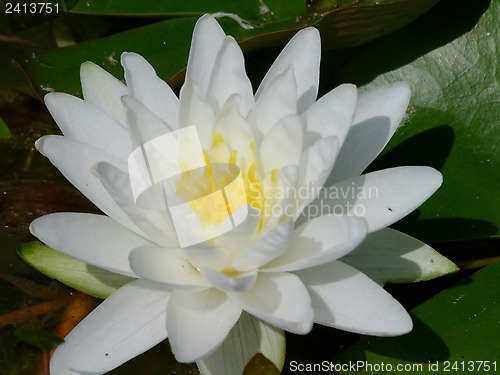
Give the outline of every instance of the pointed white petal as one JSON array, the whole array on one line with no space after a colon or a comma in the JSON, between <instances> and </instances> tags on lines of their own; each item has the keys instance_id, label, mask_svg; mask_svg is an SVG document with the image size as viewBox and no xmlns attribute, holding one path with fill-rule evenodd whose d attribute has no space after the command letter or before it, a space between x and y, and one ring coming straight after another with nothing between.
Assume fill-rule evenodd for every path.
<instances>
[{"instance_id":1,"label":"pointed white petal","mask_svg":"<svg viewBox=\"0 0 500 375\"><path fill-rule=\"evenodd\" d=\"M178 99L170 87L156 75L154 68L141 56L135 53L123 53L121 57L121 63L125 70L125 77L130 94L145 105L151 111L158 117L175 129L178 127L178 114L179 106Z\"/></svg>"},{"instance_id":2,"label":"pointed white petal","mask_svg":"<svg viewBox=\"0 0 500 375\"><path fill-rule=\"evenodd\" d=\"M284 118L297 113L297 86L293 69L291 66L279 73L273 76L272 80L268 83L258 99L254 108L249 115L249 121L253 129L259 132L261 136L265 136L274 125Z\"/></svg>"},{"instance_id":3,"label":"pointed white petal","mask_svg":"<svg viewBox=\"0 0 500 375\"><path fill-rule=\"evenodd\" d=\"M100 215L77 213L55 213L40 217L31 223L30 230L35 236L48 245L61 252L95 266L129 276L136 276L129 266L129 255L134 248L151 244L149 241L129 231L108 217Z\"/></svg>"},{"instance_id":4,"label":"pointed white petal","mask_svg":"<svg viewBox=\"0 0 500 375\"><path fill-rule=\"evenodd\" d=\"M249 147L250 143L253 139L253 133L248 123L247 119L242 116L239 111L241 99L238 95L234 95L227 100L223 108L216 121L215 131L217 130L231 150L236 150L239 154L236 159L241 158L242 151Z\"/></svg>"},{"instance_id":5,"label":"pointed white petal","mask_svg":"<svg viewBox=\"0 0 500 375\"><path fill-rule=\"evenodd\" d=\"M329 326L348 331L378 336L394 336L408 333L412 328L412 322L410 317L403 307L379 285L363 274L355 269L338 261L302 271L296 273L307 287L310 293L314 312L314 319L316 323Z\"/></svg>"},{"instance_id":6,"label":"pointed white petal","mask_svg":"<svg viewBox=\"0 0 500 375\"><path fill-rule=\"evenodd\" d=\"M309 295L306 289L298 277L292 274L286 273L260 273L254 287L249 291L245 293L228 293L228 297L246 311L251 314L277 327L293 333L304 334L310 332L313 322L313 313Z\"/></svg>"},{"instance_id":7,"label":"pointed white petal","mask_svg":"<svg viewBox=\"0 0 500 375\"><path fill-rule=\"evenodd\" d=\"M193 362L213 352L224 340L238 319L242 309L227 299L226 294L212 288L198 292L174 292L169 302L167 312L168 316L167 329L172 350L178 362Z\"/></svg>"},{"instance_id":8,"label":"pointed white petal","mask_svg":"<svg viewBox=\"0 0 500 375\"><path fill-rule=\"evenodd\" d=\"M331 175L328 180L328 185L360 175L382 150L390 139L404 116L411 94L410 90L407 84L403 82L393 84L374 89L360 95L357 104L356 113L353 120L353 124L342 147Z\"/></svg>"},{"instance_id":9,"label":"pointed white petal","mask_svg":"<svg viewBox=\"0 0 500 375\"><path fill-rule=\"evenodd\" d=\"M291 165L299 165L302 149L303 135L301 122L299 116L290 116L283 119L270 129L262 141L259 152L259 158L265 175L275 169L279 171L286 166Z\"/></svg>"},{"instance_id":10,"label":"pointed white petal","mask_svg":"<svg viewBox=\"0 0 500 375\"><path fill-rule=\"evenodd\" d=\"M206 267L200 268L200 272L207 281L214 287L224 292L245 292L252 288L257 278L258 270L253 270L248 272L242 273L237 272L233 274L220 271Z\"/></svg>"},{"instance_id":11,"label":"pointed white petal","mask_svg":"<svg viewBox=\"0 0 500 375\"><path fill-rule=\"evenodd\" d=\"M125 113L121 101L121 97L129 93L126 86L112 75L97 65L91 62L86 62L81 65L80 74L83 96L85 100L104 111L109 116L121 124L125 126Z\"/></svg>"},{"instance_id":12,"label":"pointed white petal","mask_svg":"<svg viewBox=\"0 0 500 375\"><path fill-rule=\"evenodd\" d=\"M297 95L298 101L297 106L299 114L306 110L316 99L319 81L319 71L321 48L320 36L318 30L314 28L308 28L298 32L285 47L267 73L258 89L256 93L256 98L259 98L266 90L276 76L292 65L297 82Z\"/></svg>"},{"instance_id":13,"label":"pointed white petal","mask_svg":"<svg viewBox=\"0 0 500 375\"><path fill-rule=\"evenodd\" d=\"M353 251L340 260L361 271L372 279L381 284L388 283L401 283L428 280L447 274L453 273L459 270L457 266L424 243L408 235L389 228L385 228L373 233L369 234L365 240Z\"/></svg>"},{"instance_id":14,"label":"pointed white petal","mask_svg":"<svg viewBox=\"0 0 500 375\"><path fill-rule=\"evenodd\" d=\"M52 162L66 178L92 202L107 215L134 232L140 234L144 234L129 218L120 207L109 195L98 179L91 172L92 166L97 163L103 161L126 168L126 164L121 160L104 151L66 137L58 136L44 136L35 143L36 148Z\"/></svg>"},{"instance_id":15,"label":"pointed white petal","mask_svg":"<svg viewBox=\"0 0 500 375\"><path fill-rule=\"evenodd\" d=\"M356 86L349 84L343 84L326 94L310 106L302 116L306 129L306 146L309 146L320 139L332 136L337 137L342 145L348 133L352 123L356 108L357 100L357 91Z\"/></svg>"},{"instance_id":16,"label":"pointed white petal","mask_svg":"<svg viewBox=\"0 0 500 375\"><path fill-rule=\"evenodd\" d=\"M178 256L178 249L161 248L154 246L142 246L132 251L130 255L130 265L133 271L141 278L154 282L163 284L167 287L174 289L193 290L199 290L209 287L207 283L201 276L198 270L196 269L187 261Z\"/></svg>"},{"instance_id":17,"label":"pointed white petal","mask_svg":"<svg viewBox=\"0 0 500 375\"><path fill-rule=\"evenodd\" d=\"M127 126L134 148L139 146L153 139L170 132L175 129L161 120L141 102L131 96L123 96L122 101L126 114Z\"/></svg>"},{"instance_id":18,"label":"pointed white petal","mask_svg":"<svg viewBox=\"0 0 500 375\"><path fill-rule=\"evenodd\" d=\"M232 266L241 271L247 271L259 268L273 259L279 256L285 252L289 245L290 239L293 229L293 223L291 222L279 224L271 231L263 236L247 248L233 260Z\"/></svg>"},{"instance_id":19,"label":"pointed white petal","mask_svg":"<svg viewBox=\"0 0 500 375\"><path fill-rule=\"evenodd\" d=\"M283 367L285 358L285 336L283 331L268 324L246 313L242 313L237 323L230 332L223 344L212 354L198 361L197 364L202 375L227 375L242 374L246 365L256 353L261 353L269 359L280 369Z\"/></svg>"},{"instance_id":20,"label":"pointed white petal","mask_svg":"<svg viewBox=\"0 0 500 375\"><path fill-rule=\"evenodd\" d=\"M132 192L130 178L127 173L111 164L105 163L97 163L93 168L93 173L97 176L107 192L128 216L132 222L147 235L147 238L161 246L173 246L176 242L176 236L169 214L160 203L158 210L148 209L144 209L137 205Z\"/></svg>"},{"instance_id":21,"label":"pointed white petal","mask_svg":"<svg viewBox=\"0 0 500 375\"><path fill-rule=\"evenodd\" d=\"M201 98L201 94L195 82L188 77L187 76L185 82L181 89L180 98L179 127L185 127L195 125L202 145L203 149L208 150L212 143L212 133L215 123L215 116L211 107Z\"/></svg>"},{"instance_id":22,"label":"pointed white petal","mask_svg":"<svg viewBox=\"0 0 500 375\"><path fill-rule=\"evenodd\" d=\"M214 67L217 55L222 46L226 35L216 20L211 15L203 15L197 22L194 29L187 67L186 76L195 81L199 86L202 96L205 97L208 87L212 71Z\"/></svg>"},{"instance_id":23,"label":"pointed white petal","mask_svg":"<svg viewBox=\"0 0 500 375\"><path fill-rule=\"evenodd\" d=\"M244 58L241 50L234 38L227 36L224 41L222 47L217 56L213 70L210 79L206 99L212 106L216 114L220 113L225 102L234 94L238 94L241 99L240 110L243 116L247 115L249 111L254 105L254 100L252 87L250 81L246 75Z\"/></svg>"},{"instance_id":24,"label":"pointed white petal","mask_svg":"<svg viewBox=\"0 0 500 375\"><path fill-rule=\"evenodd\" d=\"M337 207L343 208L350 215L360 216L367 220L370 233L393 224L413 211L429 198L440 186L442 182L442 175L431 167L406 166L377 171L352 179L344 181L328 188L328 193L322 199L321 203L328 206L333 210Z\"/></svg>"},{"instance_id":25,"label":"pointed white petal","mask_svg":"<svg viewBox=\"0 0 500 375\"><path fill-rule=\"evenodd\" d=\"M301 213L302 209L314 200L318 195L335 162L339 149L339 141L337 137L331 136L320 139L302 152L300 163L297 187L295 196L297 208L297 215Z\"/></svg>"},{"instance_id":26,"label":"pointed white petal","mask_svg":"<svg viewBox=\"0 0 500 375\"><path fill-rule=\"evenodd\" d=\"M131 144L126 130L114 120L108 116L97 107L88 102L67 94L61 93L49 93L44 98L45 103L52 116L65 136L90 145L105 151L126 161L132 149Z\"/></svg>"},{"instance_id":27,"label":"pointed white petal","mask_svg":"<svg viewBox=\"0 0 500 375\"><path fill-rule=\"evenodd\" d=\"M289 247L283 255L264 266L265 271L279 272L284 271L292 271L312 267L336 260L353 250L357 245L363 241L367 233L367 226L365 220L356 217L324 215L313 219L303 224L293 232Z\"/></svg>"},{"instance_id":28,"label":"pointed white petal","mask_svg":"<svg viewBox=\"0 0 500 375\"><path fill-rule=\"evenodd\" d=\"M50 374L55 375L80 374L102 374L115 368L134 357L142 353L167 338L166 321L166 312L167 302L170 294L167 290L156 287L140 279L124 286L107 299L70 332L62 345L57 348L50 362Z\"/></svg>"}]
</instances>

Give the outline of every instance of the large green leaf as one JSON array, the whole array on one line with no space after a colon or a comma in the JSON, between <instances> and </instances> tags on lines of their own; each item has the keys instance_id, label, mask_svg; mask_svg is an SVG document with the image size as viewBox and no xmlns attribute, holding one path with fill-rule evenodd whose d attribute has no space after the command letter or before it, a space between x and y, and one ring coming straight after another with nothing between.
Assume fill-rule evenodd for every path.
<instances>
[{"instance_id":1,"label":"large green leaf","mask_svg":"<svg viewBox=\"0 0 500 375\"><path fill-rule=\"evenodd\" d=\"M464 373L496 373L500 365L500 353L498 349L498 339L500 332L498 321L500 314L500 296L497 291L500 280L500 262L482 270L451 288L444 291L412 311L414 326L412 333L394 338L366 338L335 358L333 362L340 370L341 364L364 364L355 371L345 366L341 374L383 374L408 373L431 374ZM486 371L488 363L490 370ZM452 366L457 366L457 370Z\"/></svg>"},{"instance_id":2,"label":"large green leaf","mask_svg":"<svg viewBox=\"0 0 500 375\"><path fill-rule=\"evenodd\" d=\"M185 67L192 33L196 17L175 18L106 38L43 54L36 54L16 60L32 81L34 89L42 96L49 91L62 91L80 96L79 67L82 62L89 60L100 65L119 78L124 77L118 60L122 52L131 51L139 53L146 57L155 67L161 78L168 80ZM351 6L337 7L337 4L327 2L330 6L322 5L321 13L315 12L313 8L306 12L305 4L302 18L297 15L291 18L273 19L266 23L242 27L235 20L221 17L220 22L226 32L235 37L246 51L257 49L268 46L283 45L298 30L307 26L316 26L323 32L325 45L332 47L345 47L360 44L399 28L426 11L435 4L438 0L412 0L404 1L396 0L380 2L369 0L358 2ZM108 6L108 2L91 2L98 8L100 4ZM110 8L109 12L119 12L118 8ZM182 80L178 79L173 82L177 86ZM283 9L295 9L288 5ZM200 7L200 14L204 12Z\"/></svg>"},{"instance_id":3,"label":"large green leaf","mask_svg":"<svg viewBox=\"0 0 500 375\"><path fill-rule=\"evenodd\" d=\"M371 170L400 165L430 165L440 170L444 177L443 185L434 196L414 214L399 223L396 227L425 241L440 241L470 239L482 237L498 236L500 224L500 153L498 147L500 136L500 123L498 117L500 110L500 71L498 64L500 2L478 1L473 6L467 1L449 1L440 2L432 11L401 31L373 42L357 53L337 79L361 84L369 82L364 89L402 80L408 81L413 91L407 119L396 133L381 157L371 166ZM367 60L371 64L367 70Z\"/></svg>"}]
</instances>

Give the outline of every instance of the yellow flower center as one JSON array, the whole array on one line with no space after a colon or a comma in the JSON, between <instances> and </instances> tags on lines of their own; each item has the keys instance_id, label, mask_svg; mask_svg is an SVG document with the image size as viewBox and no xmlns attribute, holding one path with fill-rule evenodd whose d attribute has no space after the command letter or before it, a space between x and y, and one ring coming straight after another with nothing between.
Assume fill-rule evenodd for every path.
<instances>
[{"instance_id":1,"label":"yellow flower center","mask_svg":"<svg viewBox=\"0 0 500 375\"><path fill-rule=\"evenodd\" d=\"M269 216L266 212L266 197L264 193L263 179L259 172L255 143L253 139L244 150L232 150L218 130L214 130L211 148L203 153L207 167L195 171L183 170L183 174L176 183L176 193L178 197L188 203L203 224L207 227L224 223L228 218L232 221L231 215L244 205L248 205L262 214L258 228L259 232L265 225ZM272 170L271 175L271 182L275 186L279 174L279 170ZM178 163L182 166L182 161Z\"/></svg>"}]
</instances>

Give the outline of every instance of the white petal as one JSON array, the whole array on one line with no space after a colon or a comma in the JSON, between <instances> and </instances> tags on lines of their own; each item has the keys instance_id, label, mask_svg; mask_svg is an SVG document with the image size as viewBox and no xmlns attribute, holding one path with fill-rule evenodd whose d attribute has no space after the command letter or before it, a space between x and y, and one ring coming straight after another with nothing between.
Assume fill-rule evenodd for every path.
<instances>
[{"instance_id":1,"label":"white petal","mask_svg":"<svg viewBox=\"0 0 500 375\"><path fill-rule=\"evenodd\" d=\"M361 271L372 279L381 284L390 283L412 282L432 279L440 276L458 271L458 267L424 243L405 234L389 228L385 228L371 234L353 251L340 260Z\"/></svg>"},{"instance_id":2,"label":"white petal","mask_svg":"<svg viewBox=\"0 0 500 375\"><path fill-rule=\"evenodd\" d=\"M302 116L304 122L306 126L306 147L323 138L334 136L338 138L341 146L342 145L348 133L351 126L356 108L357 98L357 91L356 86L349 84L344 84L339 86L322 97L308 108L308 109Z\"/></svg>"},{"instance_id":3,"label":"white petal","mask_svg":"<svg viewBox=\"0 0 500 375\"><path fill-rule=\"evenodd\" d=\"M126 112L127 126L134 148L139 146L153 139L170 132L175 129L161 120L144 105L144 104L133 97L129 96L122 97L122 102Z\"/></svg>"},{"instance_id":4,"label":"white petal","mask_svg":"<svg viewBox=\"0 0 500 375\"><path fill-rule=\"evenodd\" d=\"M234 38L227 36L224 41L222 47L217 56L212 74L210 78L206 99L213 107L216 114L220 113L224 104L232 95L237 94L240 96L241 100L240 110L243 116L246 116L254 104L253 90L250 81L246 75L244 58L241 50Z\"/></svg>"},{"instance_id":5,"label":"white petal","mask_svg":"<svg viewBox=\"0 0 500 375\"><path fill-rule=\"evenodd\" d=\"M241 157L242 151L249 147L250 143L253 139L253 134L247 120L240 113L239 108L240 98L238 95L234 95L226 102L222 111L217 118L215 128L220 134L231 150L239 151L239 155L237 155L237 160Z\"/></svg>"},{"instance_id":6,"label":"white petal","mask_svg":"<svg viewBox=\"0 0 500 375\"><path fill-rule=\"evenodd\" d=\"M254 129L258 130L261 136L265 136L273 126L283 118L297 113L297 88L293 68L291 67L273 76L272 80L267 84L265 89L257 100L255 107L249 115L249 121Z\"/></svg>"},{"instance_id":7,"label":"white petal","mask_svg":"<svg viewBox=\"0 0 500 375\"><path fill-rule=\"evenodd\" d=\"M128 94L128 90L126 86L112 75L97 65L91 62L86 62L81 65L80 74L83 96L85 100L101 109L120 124L125 125L125 113L121 101L121 97Z\"/></svg>"},{"instance_id":8,"label":"white petal","mask_svg":"<svg viewBox=\"0 0 500 375\"><path fill-rule=\"evenodd\" d=\"M242 374L246 365L253 357L256 353L261 353L274 363L278 369L283 368L285 357L285 336L283 331L272 326L246 313L242 313L241 317L233 328L224 342L215 352L197 362L201 375L227 375Z\"/></svg>"},{"instance_id":9,"label":"white petal","mask_svg":"<svg viewBox=\"0 0 500 375\"><path fill-rule=\"evenodd\" d=\"M256 93L256 98L259 98L266 90L276 76L292 65L297 82L298 113L305 111L316 99L319 81L319 70L321 50L320 36L318 30L314 28L308 28L298 32L285 47L267 73Z\"/></svg>"},{"instance_id":10,"label":"white petal","mask_svg":"<svg viewBox=\"0 0 500 375\"><path fill-rule=\"evenodd\" d=\"M241 271L247 271L259 268L273 259L281 255L288 247L293 229L293 223L291 222L279 224L271 231L263 236L247 248L233 260L233 267Z\"/></svg>"},{"instance_id":11,"label":"white petal","mask_svg":"<svg viewBox=\"0 0 500 375\"><path fill-rule=\"evenodd\" d=\"M93 168L93 172L98 178L108 193L135 224L139 228L146 234L148 238L159 245L170 246L176 244L176 237L169 213L163 210L164 204L159 204L158 210L151 210L143 209L136 204L131 188L130 178L128 174L120 169L108 163L97 163Z\"/></svg>"},{"instance_id":12,"label":"white petal","mask_svg":"<svg viewBox=\"0 0 500 375\"><path fill-rule=\"evenodd\" d=\"M45 103L52 116L65 136L90 145L105 151L124 160L127 159L132 150L131 144L126 130L114 120L108 116L98 108L88 102L67 94L61 93L49 93L44 98Z\"/></svg>"},{"instance_id":13,"label":"white petal","mask_svg":"<svg viewBox=\"0 0 500 375\"><path fill-rule=\"evenodd\" d=\"M335 162L339 149L339 141L337 137L330 136L325 138L320 139L302 152L300 163L298 180L295 198L297 202L297 216L301 212L303 208L313 201L319 193Z\"/></svg>"},{"instance_id":14,"label":"white petal","mask_svg":"<svg viewBox=\"0 0 500 375\"><path fill-rule=\"evenodd\" d=\"M92 166L97 163L103 161L126 168L126 166L123 161L104 151L62 136L44 136L35 143L36 148L52 162L67 179L91 201L106 214L129 229L139 234L143 234L124 212L120 207L109 195L98 179L91 172Z\"/></svg>"},{"instance_id":15,"label":"white petal","mask_svg":"<svg viewBox=\"0 0 500 375\"><path fill-rule=\"evenodd\" d=\"M253 270L248 272L242 273L237 272L233 274L220 271L206 267L200 268L200 272L207 281L214 287L224 292L245 292L252 288L257 278L258 270Z\"/></svg>"},{"instance_id":16,"label":"white petal","mask_svg":"<svg viewBox=\"0 0 500 375\"><path fill-rule=\"evenodd\" d=\"M355 115L353 120L353 124L342 147L331 175L328 180L328 185L350 178L359 176L383 149L394 133L398 125L401 121L408 105L411 93L407 83L400 82L368 91L359 96Z\"/></svg>"},{"instance_id":17,"label":"white petal","mask_svg":"<svg viewBox=\"0 0 500 375\"><path fill-rule=\"evenodd\" d=\"M350 180L344 181L328 188L328 194L322 198L321 204L329 206L332 211L337 207L351 215L360 216L367 220L370 233L393 224L413 211L429 198L440 186L442 182L442 175L431 167L407 166L376 171Z\"/></svg>"},{"instance_id":18,"label":"white petal","mask_svg":"<svg viewBox=\"0 0 500 375\"><path fill-rule=\"evenodd\" d=\"M217 55L222 46L226 35L216 20L211 15L203 15L196 23L193 34L187 67L186 76L195 81L198 85L201 91L203 98L207 91L212 71L214 67Z\"/></svg>"},{"instance_id":19,"label":"white petal","mask_svg":"<svg viewBox=\"0 0 500 375\"><path fill-rule=\"evenodd\" d=\"M122 287L100 305L66 336L64 343L56 349L50 363L52 375L83 374L101 374L109 371L147 350L167 338L166 321L166 310L169 292L144 281L138 280Z\"/></svg>"},{"instance_id":20,"label":"white petal","mask_svg":"<svg viewBox=\"0 0 500 375\"><path fill-rule=\"evenodd\" d=\"M238 319L241 313L241 308L229 301L224 293L213 288L204 291L196 292L174 292L169 302L167 312L168 316L167 329L172 350L178 362L193 362L213 352L224 340Z\"/></svg>"},{"instance_id":21,"label":"white petal","mask_svg":"<svg viewBox=\"0 0 500 375\"><path fill-rule=\"evenodd\" d=\"M311 306L309 294L299 278L292 274L286 273L260 273L258 278L253 288L249 291L245 293L228 293L228 297L249 313L277 327L293 333L304 334L309 333L312 327L313 312Z\"/></svg>"},{"instance_id":22,"label":"white petal","mask_svg":"<svg viewBox=\"0 0 500 375\"><path fill-rule=\"evenodd\" d=\"M140 277L155 282L163 284L169 288L191 290L198 290L207 288L209 286L201 276L198 270L196 269L187 261L178 256L176 249L162 248L154 246L144 246L134 249L130 255L130 265L133 271Z\"/></svg>"},{"instance_id":23,"label":"white petal","mask_svg":"<svg viewBox=\"0 0 500 375\"><path fill-rule=\"evenodd\" d=\"M314 312L314 319L317 323L353 332L379 336L395 336L409 332L412 328L412 322L410 317L403 307L389 294L380 286L356 269L337 261L317 267L297 272L297 274L307 287L310 293Z\"/></svg>"},{"instance_id":24,"label":"white petal","mask_svg":"<svg viewBox=\"0 0 500 375\"><path fill-rule=\"evenodd\" d=\"M125 70L125 77L130 94L140 101L159 118L170 125L175 129L178 127L178 114L179 106L178 99L170 87L161 79L157 76L153 67L141 56L135 53L123 53L121 57L121 63Z\"/></svg>"},{"instance_id":25,"label":"white petal","mask_svg":"<svg viewBox=\"0 0 500 375\"><path fill-rule=\"evenodd\" d=\"M95 266L126 275L137 276L130 268L128 259L132 250L137 247L151 244L150 242L126 229L108 217L100 215L77 213L55 213L40 217L32 222L30 226L31 233L48 245L61 252Z\"/></svg>"},{"instance_id":26,"label":"white petal","mask_svg":"<svg viewBox=\"0 0 500 375\"><path fill-rule=\"evenodd\" d=\"M367 226L365 220L356 217L325 215L313 219L303 224L293 232L288 250L280 257L275 259L263 268L267 271L277 272L286 271L292 271L312 267L338 259L354 249L365 238L367 231Z\"/></svg>"},{"instance_id":27,"label":"white petal","mask_svg":"<svg viewBox=\"0 0 500 375\"><path fill-rule=\"evenodd\" d=\"M215 116L211 107L201 98L199 90L195 82L188 77L187 76L185 82L181 89L180 98L179 127L185 127L195 125L198 132L199 138L204 150L208 150L212 143L212 133L215 123Z\"/></svg>"},{"instance_id":28,"label":"white petal","mask_svg":"<svg viewBox=\"0 0 500 375\"><path fill-rule=\"evenodd\" d=\"M259 152L259 156L264 174L270 173L273 169L280 170L289 165L299 165L300 159L302 152L302 144L303 140L302 125L298 116L290 116L283 119L270 129L262 141Z\"/></svg>"}]
</instances>

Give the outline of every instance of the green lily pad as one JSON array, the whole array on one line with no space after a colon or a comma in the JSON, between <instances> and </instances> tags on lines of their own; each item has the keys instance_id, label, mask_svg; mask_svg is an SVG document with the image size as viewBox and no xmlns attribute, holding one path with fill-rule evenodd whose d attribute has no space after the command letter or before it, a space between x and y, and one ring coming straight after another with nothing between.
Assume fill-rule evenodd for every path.
<instances>
[{"instance_id":1,"label":"green lily pad","mask_svg":"<svg viewBox=\"0 0 500 375\"><path fill-rule=\"evenodd\" d=\"M92 296L103 299L106 298L120 287L134 280L133 278L128 277L110 272L87 264L83 262L70 257L38 242L32 242L20 246L18 253L21 259L39 271L47 276L58 280L64 284Z\"/></svg>"},{"instance_id":2,"label":"green lily pad","mask_svg":"<svg viewBox=\"0 0 500 375\"><path fill-rule=\"evenodd\" d=\"M411 311L414 324L412 332L403 336L392 338L366 338L332 360L340 374L383 374L408 373L431 374L464 373L496 373L500 364L500 355L498 349L498 339L500 332L498 321L500 314L500 296L497 289L500 281L500 262L486 268L439 294ZM357 368L352 366L349 368L348 364L360 364Z\"/></svg>"},{"instance_id":3,"label":"green lily pad","mask_svg":"<svg viewBox=\"0 0 500 375\"><path fill-rule=\"evenodd\" d=\"M369 82L363 89L403 80L408 82L412 89L412 97L406 120L398 130L382 155L369 168L375 170L400 165L430 165L441 171L444 177L444 182L441 188L416 212L397 224L395 228L428 242L498 237L500 225L500 153L498 147L500 132L498 117L500 110L499 91L500 73L497 54L500 37L499 30L500 2L479 1L472 4L461 0L440 2L432 11L402 30L373 42L358 52L338 77L339 81L353 82L361 85ZM367 60L371 66L367 69Z\"/></svg>"},{"instance_id":4,"label":"green lily pad","mask_svg":"<svg viewBox=\"0 0 500 375\"><path fill-rule=\"evenodd\" d=\"M126 51L138 52L152 63L161 78L169 80L185 67L192 33L197 17L171 19L151 25L101 39L54 51L18 59L17 63L25 72L40 96L52 91L60 91L80 96L79 67L82 62L89 60L103 67L119 78L123 78L123 72L119 63L120 55ZM226 33L235 37L246 51L272 46L283 45L300 29L309 26L315 26L323 32L323 41L326 47L347 47L360 44L397 29L403 26L432 7L438 0L409 0L404 2L397 0L379 2L375 1L342 2L342 7L335 3L326 3L322 5L321 12L315 12L315 5L308 9L305 5L305 1L299 0L304 12L280 18L273 18L269 21L245 24L237 16L225 17L219 20ZM133 2L112 2L96 2L79 2L80 7L88 3L95 7L96 14L104 11L99 4L108 9L108 13L121 14L124 8ZM286 7L282 4L283 9L293 10L296 6L287 3ZM181 83L180 75L173 83L177 85ZM205 12L206 8L200 8L200 14ZM178 6L180 10L187 5ZM74 11L81 8L74 7Z\"/></svg>"}]
</instances>

